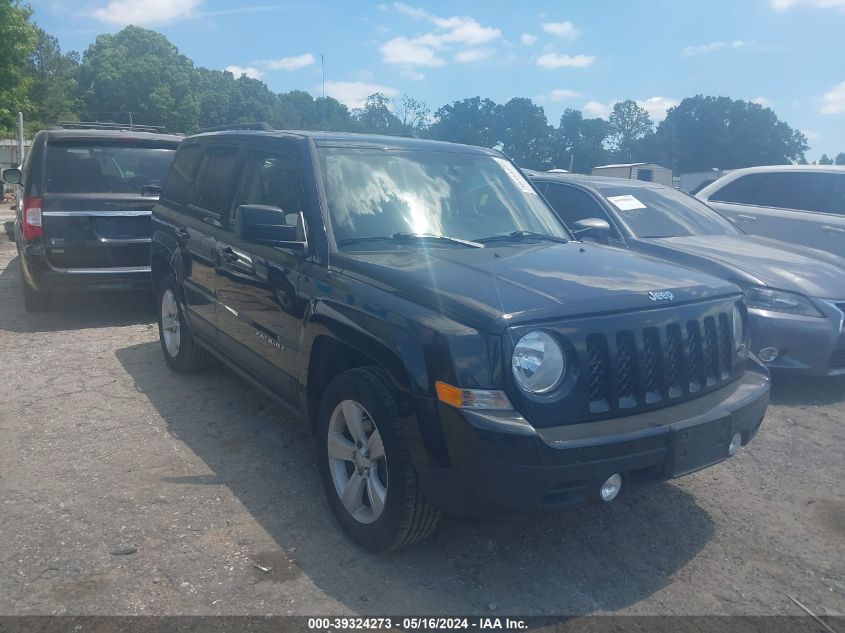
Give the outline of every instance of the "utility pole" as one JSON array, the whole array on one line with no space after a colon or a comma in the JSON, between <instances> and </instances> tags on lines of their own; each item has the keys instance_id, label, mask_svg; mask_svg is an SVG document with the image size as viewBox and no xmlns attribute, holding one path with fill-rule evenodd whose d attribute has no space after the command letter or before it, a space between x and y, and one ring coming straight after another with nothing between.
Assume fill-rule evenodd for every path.
<instances>
[{"instance_id":1,"label":"utility pole","mask_svg":"<svg viewBox=\"0 0 845 633\"><path fill-rule=\"evenodd\" d=\"M19 168L23 165L25 154L23 114L22 112L18 112L18 142L19 150L18 154L19 160Z\"/></svg>"}]
</instances>

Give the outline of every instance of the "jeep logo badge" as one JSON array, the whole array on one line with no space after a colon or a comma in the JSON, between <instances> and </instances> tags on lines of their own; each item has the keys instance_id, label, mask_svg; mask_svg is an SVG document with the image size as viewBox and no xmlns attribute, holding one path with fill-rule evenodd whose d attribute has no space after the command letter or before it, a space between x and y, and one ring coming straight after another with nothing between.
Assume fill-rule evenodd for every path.
<instances>
[{"instance_id":1,"label":"jeep logo badge","mask_svg":"<svg viewBox=\"0 0 845 633\"><path fill-rule=\"evenodd\" d=\"M649 292L648 295L649 299L654 302L669 301L673 301L674 297L673 293L669 291L662 291L658 292Z\"/></svg>"}]
</instances>

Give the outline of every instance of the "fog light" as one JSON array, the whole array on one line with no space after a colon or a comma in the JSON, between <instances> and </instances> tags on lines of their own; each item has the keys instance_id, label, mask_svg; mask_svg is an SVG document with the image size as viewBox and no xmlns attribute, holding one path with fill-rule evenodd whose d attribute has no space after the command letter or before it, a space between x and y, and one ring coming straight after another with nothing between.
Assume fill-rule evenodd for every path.
<instances>
[{"instance_id":1,"label":"fog light","mask_svg":"<svg viewBox=\"0 0 845 633\"><path fill-rule=\"evenodd\" d=\"M768 363L776 360L779 354L779 349L772 347L767 347L762 349L761 349L758 355L761 361Z\"/></svg>"},{"instance_id":2,"label":"fog light","mask_svg":"<svg viewBox=\"0 0 845 633\"><path fill-rule=\"evenodd\" d=\"M741 445L742 439L740 433L735 433L731 439L728 449L728 456L734 456L738 450Z\"/></svg>"},{"instance_id":3,"label":"fog light","mask_svg":"<svg viewBox=\"0 0 845 633\"><path fill-rule=\"evenodd\" d=\"M621 489L622 483L622 479L621 475L617 473L618 474L614 474L605 481L600 490L600 495L603 501L609 502L616 498Z\"/></svg>"}]
</instances>

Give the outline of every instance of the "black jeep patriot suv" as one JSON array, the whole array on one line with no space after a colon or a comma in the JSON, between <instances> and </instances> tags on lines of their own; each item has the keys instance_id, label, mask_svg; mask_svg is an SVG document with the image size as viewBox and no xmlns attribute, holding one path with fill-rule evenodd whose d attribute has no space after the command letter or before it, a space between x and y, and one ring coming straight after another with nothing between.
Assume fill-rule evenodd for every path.
<instances>
[{"instance_id":1,"label":"black jeep patriot suv","mask_svg":"<svg viewBox=\"0 0 845 633\"><path fill-rule=\"evenodd\" d=\"M464 515L611 501L631 484L680 476L724 460L753 438L765 414L769 391L768 372L749 354L745 305L737 287L701 273L607 247L575 242L528 180L497 151L432 141L336 133L227 131L196 135L183 141L153 214L152 274L159 301L160 338L165 360L176 371L192 371L210 353L310 422L316 434L319 467L330 505L339 523L356 542L373 551L401 547L430 534L442 512Z\"/></svg>"},{"instance_id":2,"label":"black jeep patriot suv","mask_svg":"<svg viewBox=\"0 0 845 633\"><path fill-rule=\"evenodd\" d=\"M56 129L39 131L35 136L22 169L6 169L3 180L18 185L17 210L14 231L20 263L25 308L30 311L47 309L53 292L148 289L150 285L149 257L151 208L158 196L181 137L139 130L103 129L109 124L80 124L84 129Z\"/></svg>"}]
</instances>

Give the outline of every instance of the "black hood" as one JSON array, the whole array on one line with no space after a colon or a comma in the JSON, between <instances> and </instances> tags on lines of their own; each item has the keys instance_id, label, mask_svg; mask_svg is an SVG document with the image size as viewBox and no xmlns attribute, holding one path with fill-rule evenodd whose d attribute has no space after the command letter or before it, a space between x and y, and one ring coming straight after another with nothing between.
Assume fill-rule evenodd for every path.
<instances>
[{"instance_id":1,"label":"black hood","mask_svg":"<svg viewBox=\"0 0 845 633\"><path fill-rule=\"evenodd\" d=\"M670 291L676 304L724 296L739 292L735 285L693 270L672 265L659 260L603 246L576 243L544 244L494 248L441 249L435 248L389 252L348 252L332 255L331 266L349 275L437 311L464 324L495 332L515 323L614 312L636 311L666 304L651 300L649 293Z\"/></svg>"},{"instance_id":2,"label":"black hood","mask_svg":"<svg viewBox=\"0 0 845 633\"><path fill-rule=\"evenodd\" d=\"M740 235L716 235L663 238L629 239L631 249L701 270L709 274L741 283L767 286L800 293L814 298L841 300L845 298L845 259L822 251L758 236Z\"/></svg>"}]
</instances>

